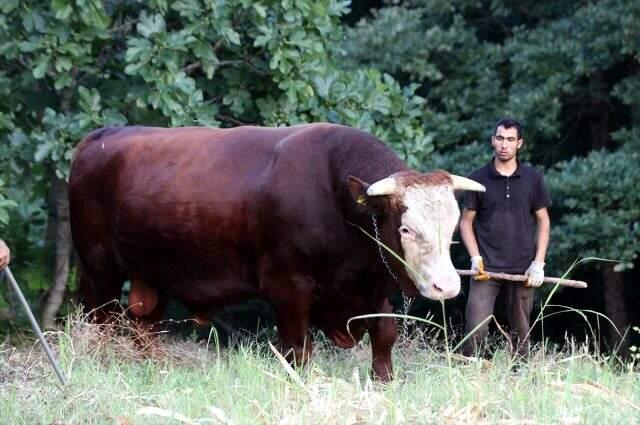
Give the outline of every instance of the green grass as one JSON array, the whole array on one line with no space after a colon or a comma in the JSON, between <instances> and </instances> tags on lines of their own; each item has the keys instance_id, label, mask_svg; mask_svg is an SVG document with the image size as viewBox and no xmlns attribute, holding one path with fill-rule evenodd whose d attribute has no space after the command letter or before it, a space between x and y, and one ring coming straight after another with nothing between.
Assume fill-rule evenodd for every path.
<instances>
[{"instance_id":1,"label":"green grass","mask_svg":"<svg viewBox=\"0 0 640 425\"><path fill-rule=\"evenodd\" d=\"M366 341L350 350L339 350L319 337L312 364L295 372L284 365L267 344L250 339L239 342L229 349L219 349L212 339L209 344L165 339L143 357L129 338L120 336L111 329L88 324L77 318L71 318L65 330L50 336L69 383L63 389L37 344L18 348L0 344L0 422L10 424L177 424L181 423L288 424L406 423L427 424L640 424L640 374L615 360L591 354L582 346L559 352L538 347L526 363L514 363L504 348L497 348L492 359L483 361L464 358L445 349L444 343L434 335L417 335L400 337L394 351L395 380L386 386L369 380L370 348Z\"/></svg>"}]
</instances>

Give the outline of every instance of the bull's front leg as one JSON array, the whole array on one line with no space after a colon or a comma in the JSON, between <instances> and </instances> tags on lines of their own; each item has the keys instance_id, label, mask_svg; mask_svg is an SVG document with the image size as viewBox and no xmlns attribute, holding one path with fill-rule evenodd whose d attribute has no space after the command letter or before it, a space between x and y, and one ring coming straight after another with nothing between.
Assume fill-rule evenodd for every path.
<instances>
[{"instance_id":1,"label":"bull's front leg","mask_svg":"<svg viewBox=\"0 0 640 425\"><path fill-rule=\"evenodd\" d=\"M391 353L397 335L395 319L388 317L377 318L373 326L369 328L372 350L372 367L374 377L383 382L390 382L393 378L393 371ZM378 313L392 313L392 308L388 299L386 299Z\"/></svg>"},{"instance_id":2,"label":"bull's front leg","mask_svg":"<svg viewBox=\"0 0 640 425\"><path fill-rule=\"evenodd\" d=\"M312 337L309 328L309 310L305 307L306 301L296 297L296 305L287 306L281 305L275 308L276 317L281 348L286 359L297 366L301 366L309 361L312 354Z\"/></svg>"},{"instance_id":3,"label":"bull's front leg","mask_svg":"<svg viewBox=\"0 0 640 425\"><path fill-rule=\"evenodd\" d=\"M310 316L312 297L313 281L309 278L296 276L288 279L281 284L273 282L269 290L269 300L273 307L275 312L281 349L286 358L298 367L308 362L312 354L312 337L310 331Z\"/></svg>"}]
</instances>

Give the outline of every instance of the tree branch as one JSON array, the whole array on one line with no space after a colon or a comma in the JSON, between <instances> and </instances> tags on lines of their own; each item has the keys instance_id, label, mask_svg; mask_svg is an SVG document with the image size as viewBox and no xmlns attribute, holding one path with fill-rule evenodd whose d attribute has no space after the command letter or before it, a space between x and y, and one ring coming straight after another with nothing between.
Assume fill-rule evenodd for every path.
<instances>
[{"instance_id":1,"label":"tree branch","mask_svg":"<svg viewBox=\"0 0 640 425\"><path fill-rule=\"evenodd\" d=\"M127 32L132 29L134 21L136 20L128 20L119 25L109 28L108 32L112 33L121 32L119 31Z\"/></svg>"},{"instance_id":2,"label":"tree branch","mask_svg":"<svg viewBox=\"0 0 640 425\"><path fill-rule=\"evenodd\" d=\"M256 123L249 123L241 121L231 116L230 116L223 114L216 114L216 118L222 121L224 121L233 124L237 126L256 125Z\"/></svg>"},{"instance_id":3,"label":"tree branch","mask_svg":"<svg viewBox=\"0 0 640 425\"><path fill-rule=\"evenodd\" d=\"M220 61L216 64L216 68L220 68L225 66L236 65L240 65L248 62L245 60L228 60L224 61ZM194 71L201 68L202 64L200 60L190 64L182 68L185 73L190 74Z\"/></svg>"}]
</instances>

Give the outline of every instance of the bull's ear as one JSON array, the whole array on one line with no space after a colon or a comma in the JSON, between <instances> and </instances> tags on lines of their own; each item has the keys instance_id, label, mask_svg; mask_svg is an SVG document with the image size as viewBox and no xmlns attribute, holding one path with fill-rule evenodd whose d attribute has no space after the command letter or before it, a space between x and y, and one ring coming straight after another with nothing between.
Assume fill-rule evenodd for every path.
<instances>
[{"instance_id":1,"label":"bull's ear","mask_svg":"<svg viewBox=\"0 0 640 425\"><path fill-rule=\"evenodd\" d=\"M365 206L368 200L367 189L371 186L367 183L351 175L349 175L347 179L347 184L350 192L354 200L359 204Z\"/></svg>"}]
</instances>

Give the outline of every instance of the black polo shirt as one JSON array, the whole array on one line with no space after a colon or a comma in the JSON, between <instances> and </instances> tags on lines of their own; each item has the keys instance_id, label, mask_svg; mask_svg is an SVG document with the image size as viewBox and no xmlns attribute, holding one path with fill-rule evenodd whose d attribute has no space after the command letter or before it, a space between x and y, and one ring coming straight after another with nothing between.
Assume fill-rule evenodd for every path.
<instances>
[{"instance_id":1,"label":"black polo shirt","mask_svg":"<svg viewBox=\"0 0 640 425\"><path fill-rule=\"evenodd\" d=\"M533 168L522 164L518 161L517 169L510 177L497 173L493 158L487 165L471 173L469 178L484 185L487 192L465 192L464 208L477 211L473 227L480 253L487 271L522 274L528 268L535 255L536 245L535 241L537 222L534 211L552 204L545 186L542 174Z\"/></svg>"}]
</instances>

